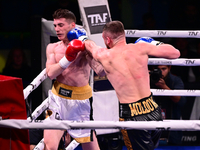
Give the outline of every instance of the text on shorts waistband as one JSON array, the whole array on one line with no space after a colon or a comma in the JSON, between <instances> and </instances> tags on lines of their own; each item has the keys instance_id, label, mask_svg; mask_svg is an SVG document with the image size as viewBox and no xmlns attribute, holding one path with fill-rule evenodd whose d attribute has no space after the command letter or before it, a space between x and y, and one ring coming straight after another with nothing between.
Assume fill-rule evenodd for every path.
<instances>
[{"instance_id":1,"label":"text on shorts waistband","mask_svg":"<svg viewBox=\"0 0 200 150\"><path fill-rule=\"evenodd\" d=\"M153 111L158 107L157 103L153 100L152 95L151 96L140 100L139 101L127 104L119 104L120 106L121 111L123 112L122 116L124 116L124 115L128 117L129 116L135 116L149 113Z\"/></svg>"},{"instance_id":2,"label":"text on shorts waistband","mask_svg":"<svg viewBox=\"0 0 200 150\"><path fill-rule=\"evenodd\" d=\"M52 93L54 93L54 94L63 98L70 99L81 100L90 99L88 98L92 97L92 90L88 83L86 86L80 87L69 86L61 83L57 81L55 81L52 88Z\"/></svg>"}]
</instances>

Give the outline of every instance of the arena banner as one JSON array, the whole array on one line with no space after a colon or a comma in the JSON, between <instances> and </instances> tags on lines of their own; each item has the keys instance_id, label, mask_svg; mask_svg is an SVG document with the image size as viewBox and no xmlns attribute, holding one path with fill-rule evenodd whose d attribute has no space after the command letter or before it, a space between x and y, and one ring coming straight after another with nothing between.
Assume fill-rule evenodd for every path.
<instances>
[{"instance_id":1,"label":"arena banner","mask_svg":"<svg viewBox=\"0 0 200 150\"><path fill-rule=\"evenodd\" d=\"M94 0L90 1L86 0L78 0L78 2L81 14L81 18L83 23L83 26L86 30L90 39L91 39L98 45L105 47L102 37L102 31L103 27L106 23L111 21L111 17L109 8L107 0Z\"/></svg>"},{"instance_id":2,"label":"arena banner","mask_svg":"<svg viewBox=\"0 0 200 150\"><path fill-rule=\"evenodd\" d=\"M27 120L25 119L27 118L26 107L24 98L23 94L23 90L22 79L13 77L0 75L0 88L1 86L0 95L0 122L4 120L23 119ZM29 134L27 129L25 129L21 130L12 128L8 128L5 126L1 127L0 128L0 150L28 150L30 145L29 138Z\"/></svg>"}]
</instances>

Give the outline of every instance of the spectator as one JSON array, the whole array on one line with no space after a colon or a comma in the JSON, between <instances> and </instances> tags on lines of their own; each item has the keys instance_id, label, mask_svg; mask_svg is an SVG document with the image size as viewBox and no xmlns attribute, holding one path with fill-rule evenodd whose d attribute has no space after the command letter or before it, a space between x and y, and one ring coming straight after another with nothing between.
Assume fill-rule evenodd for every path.
<instances>
[{"instance_id":1,"label":"spectator","mask_svg":"<svg viewBox=\"0 0 200 150\"><path fill-rule=\"evenodd\" d=\"M171 70L171 73L180 77L184 83L187 89L191 87L191 83L196 81L195 71L196 67L192 66L173 66ZM191 45L188 40L187 38L176 38L172 40L172 45L173 45L179 50L181 54L180 58L191 59L191 58L195 58L197 56L193 49L192 51Z\"/></svg>"},{"instance_id":2,"label":"spectator","mask_svg":"<svg viewBox=\"0 0 200 150\"><path fill-rule=\"evenodd\" d=\"M108 3L109 7L112 20L121 20L121 11L120 6L121 0L108 0Z\"/></svg>"},{"instance_id":3,"label":"spectator","mask_svg":"<svg viewBox=\"0 0 200 150\"><path fill-rule=\"evenodd\" d=\"M162 109L162 113L163 119L167 119L180 120L181 118L181 110L184 105L186 102L186 97L182 96L154 96L154 98L157 103L161 108ZM155 68L157 68L161 70L161 78L158 78L158 80L154 82L151 79L151 88L154 89L163 89L167 90L184 89L184 84L182 80L179 77L172 75L170 71L171 67L171 66L164 65L160 65ZM162 137L168 138L168 144L174 145L176 144L180 144L181 142L182 132L180 131L175 131L167 132L168 131L164 132L163 133ZM153 74L149 75L152 76L152 75Z\"/></svg>"},{"instance_id":4,"label":"spectator","mask_svg":"<svg viewBox=\"0 0 200 150\"><path fill-rule=\"evenodd\" d=\"M11 76L15 77L22 78L23 86L24 87L26 87L32 80L31 71L31 67L28 65L25 53L21 48L14 48L9 52L5 68L3 70L2 74L4 75Z\"/></svg>"},{"instance_id":5,"label":"spectator","mask_svg":"<svg viewBox=\"0 0 200 150\"><path fill-rule=\"evenodd\" d=\"M152 13L148 13L144 14L142 18L143 20L142 26L141 24L138 28L138 29L143 30L156 30L156 21Z\"/></svg>"},{"instance_id":6,"label":"spectator","mask_svg":"<svg viewBox=\"0 0 200 150\"><path fill-rule=\"evenodd\" d=\"M196 4L192 3L188 3L190 4L186 4L184 12L184 15L182 19L183 19L181 23L181 26L183 30L198 30L200 26L199 15L198 9Z\"/></svg>"},{"instance_id":7,"label":"spectator","mask_svg":"<svg viewBox=\"0 0 200 150\"><path fill-rule=\"evenodd\" d=\"M198 6L197 4L192 2L187 3L183 3L177 2L179 3L175 3L175 5L172 5L171 14L169 18L170 18L169 23L169 29L178 30L198 30L200 26L199 15Z\"/></svg>"}]
</instances>

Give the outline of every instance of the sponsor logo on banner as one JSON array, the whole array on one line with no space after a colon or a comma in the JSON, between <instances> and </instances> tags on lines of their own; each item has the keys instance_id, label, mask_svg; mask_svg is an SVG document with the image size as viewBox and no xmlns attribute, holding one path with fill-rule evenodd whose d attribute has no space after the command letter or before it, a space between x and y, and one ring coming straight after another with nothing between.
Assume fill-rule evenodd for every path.
<instances>
[{"instance_id":1,"label":"sponsor logo on banner","mask_svg":"<svg viewBox=\"0 0 200 150\"><path fill-rule=\"evenodd\" d=\"M111 21L108 11L106 4L101 6L86 7L84 8L86 15L89 26L90 32L91 34L95 34L102 33L102 31L103 27L106 23Z\"/></svg>"},{"instance_id":2,"label":"sponsor logo on banner","mask_svg":"<svg viewBox=\"0 0 200 150\"><path fill-rule=\"evenodd\" d=\"M188 93L195 93L197 91L195 90L187 90Z\"/></svg>"},{"instance_id":3,"label":"sponsor logo on banner","mask_svg":"<svg viewBox=\"0 0 200 150\"><path fill-rule=\"evenodd\" d=\"M167 65L171 65L172 63L172 61L161 61L163 60L159 61L150 60L149 59L148 64L156 64L160 65L158 64Z\"/></svg>"},{"instance_id":4,"label":"sponsor logo on banner","mask_svg":"<svg viewBox=\"0 0 200 150\"><path fill-rule=\"evenodd\" d=\"M167 131L168 131L172 128L168 127L157 127L155 128L160 130Z\"/></svg>"},{"instance_id":5,"label":"sponsor logo on banner","mask_svg":"<svg viewBox=\"0 0 200 150\"><path fill-rule=\"evenodd\" d=\"M195 60L185 60L185 62L187 65L192 64L196 63L195 62Z\"/></svg>"},{"instance_id":6,"label":"sponsor logo on banner","mask_svg":"<svg viewBox=\"0 0 200 150\"><path fill-rule=\"evenodd\" d=\"M157 35L161 35L165 36L167 32L168 31L159 31L158 30Z\"/></svg>"},{"instance_id":7,"label":"sponsor logo on banner","mask_svg":"<svg viewBox=\"0 0 200 150\"><path fill-rule=\"evenodd\" d=\"M165 89L156 89L156 92L165 92Z\"/></svg>"},{"instance_id":8,"label":"sponsor logo on banner","mask_svg":"<svg viewBox=\"0 0 200 150\"><path fill-rule=\"evenodd\" d=\"M186 141L189 142L187 141L192 142L196 142L197 140L197 136L182 136L182 141Z\"/></svg>"},{"instance_id":9,"label":"sponsor logo on banner","mask_svg":"<svg viewBox=\"0 0 200 150\"><path fill-rule=\"evenodd\" d=\"M198 32L193 31L189 31L189 36L197 36L198 34Z\"/></svg>"},{"instance_id":10,"label":"sponsor logo on banner","mask_svg":"<svg viewBox=\"0 0 200 150\"><path fill-rule=\"evenodd\" d=\"M199 147L200 139L200 132L198 131L182 131L182 135L181 142L182 140L182 145L188 145L186 146L192 145L193 146L198 145Z\"/></svg>"},{"instance_id":11,"label":"sponsor logo on banner","mask_svg":"<svg viewBox=\"0 0 200 150\"><path fill-rule=\"evenodd\" d=\"M127 35L134 35L136 32L136 30L125 30Z\"/></svg>"}]
</instances>

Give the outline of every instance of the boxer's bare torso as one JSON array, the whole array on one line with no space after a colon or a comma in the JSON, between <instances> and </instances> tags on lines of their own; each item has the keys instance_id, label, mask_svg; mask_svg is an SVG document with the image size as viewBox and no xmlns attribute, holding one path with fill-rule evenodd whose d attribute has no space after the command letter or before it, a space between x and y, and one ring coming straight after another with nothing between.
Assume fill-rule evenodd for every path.
<instances>
[{"instance_id":1,"label":"boxer's bare torso","mask_svg":"<svg viewBox=\"0 0 200 150\"><path fill-rule=\"evenodd\" d=\"M137 101L142 98L149 96L150 94L149 75L147 63L148 63L148 56L142 53L144 52L137 50L137 46L132 44L127 44L129 45L124 45L115 47L111 49L104 49L102 50L102 54L100 59L105 71L106 71L107 77L113 86L117 94L120 103L129 103Z\"/></svg>"},{"instance_id":2,"label":"boxer's bare torso","mask_svg":"<svg viewBox=\"0 0 200 150\"><path fill-rule=\"evenodd\" d=\"M145 97L147 97L151 95L149 79L148 62L148 57L149 55L157 57L166 58L175 58L179 55L171 45L165 44L158 46L152 45L148 43L126 44L125 40L120 40L110 49L98 47L94 42L90 41L85 42L87 50L91 52L94 58L102 64L109 80L114 88L119 99L120 103L128 103L135 102Z\"/></svg>"},{"instance_id":3,"label":"boxer's bare torso","mask_svg":"<svg viewBox=\"0 0 200 150\"><path fill-rule=\"evenodd\" d=\"M56 78L58 81L62 83L67 85L79 87L87 85L89 80L90 72L91 67L90 67L87 59L86 58L86 52L79 52L76 59L70 64L68 68L67 68L63 71L60 72ZM67 46L62 42L56 42L58 43L49 44L47 50L47 61L46 65L48 69L49 68L53 65L57 64L62 57L63 57ZM58 70L57 72L59 72Z\"/></svg>"}]
</instances>

